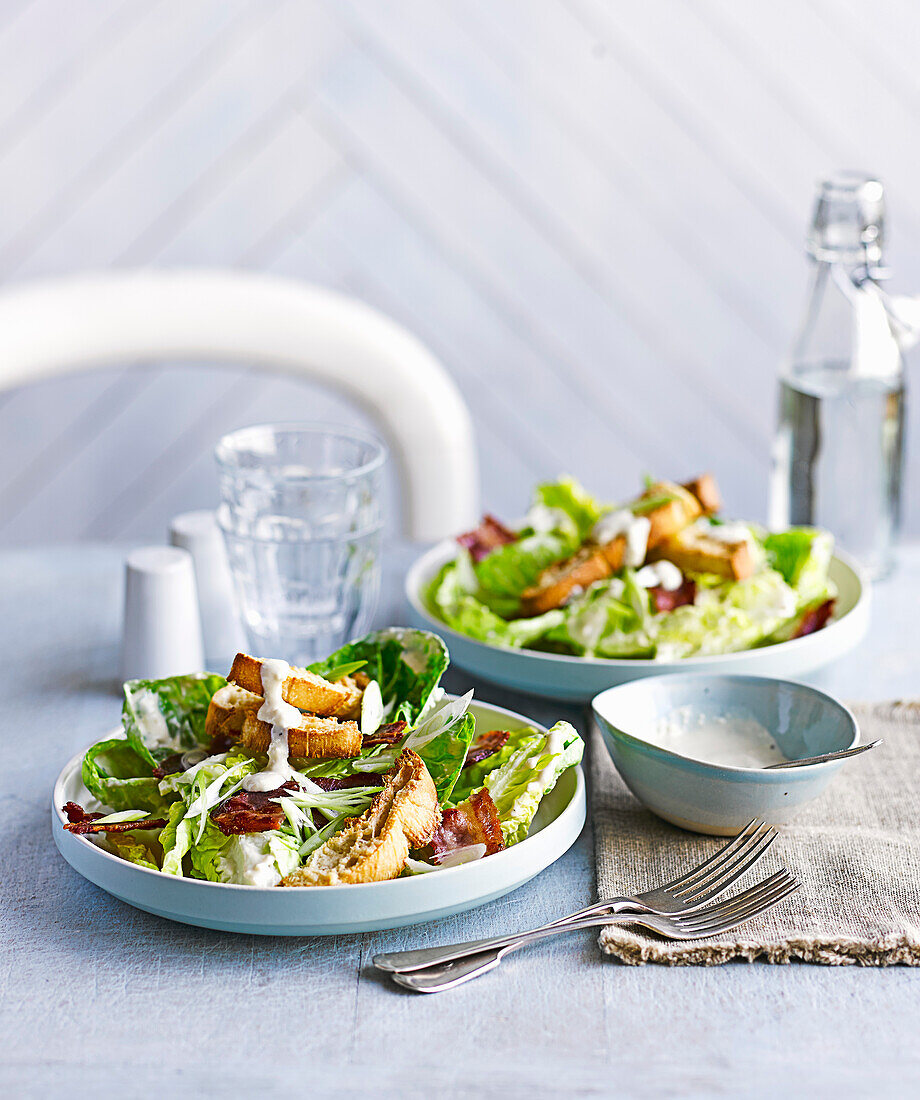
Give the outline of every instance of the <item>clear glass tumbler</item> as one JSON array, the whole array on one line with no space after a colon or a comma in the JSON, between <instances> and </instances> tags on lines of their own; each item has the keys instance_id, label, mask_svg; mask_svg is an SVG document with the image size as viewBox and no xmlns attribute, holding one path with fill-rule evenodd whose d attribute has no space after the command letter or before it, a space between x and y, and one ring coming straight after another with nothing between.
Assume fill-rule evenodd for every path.
<instances>
[{"instance_id":1,"label":"clear glass tumbler","mask_svg":"<svg viewBox=\"0 0 920 1100\"><path fill-rule=\"evenodd\" d=\"M368 628L379 596L382 515L380 482L387 453L384 443L368 432L325 425L282 423L243 428L222 438L216 450L222 500L217 514L226 542L238 602L252 652L259 657L279 657L297 665L310 664Z\"/></svg>"}]
</instances>

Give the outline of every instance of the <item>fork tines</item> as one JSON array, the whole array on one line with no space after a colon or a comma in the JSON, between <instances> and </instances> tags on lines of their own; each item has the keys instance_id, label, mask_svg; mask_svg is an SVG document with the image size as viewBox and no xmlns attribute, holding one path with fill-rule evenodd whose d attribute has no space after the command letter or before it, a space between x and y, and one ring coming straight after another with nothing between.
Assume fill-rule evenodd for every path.
<instances>
[{"instance_id":1,"label":"fork tines","mask_svg":"<svg viewBox=\"0 0 920 1100\"><path fill-rule=\"evenodd\" d=\"M677 898L690 904L704 894L723 891L737 879L761 857L778 835L774 827L755 819L728 844L698 867L663 887Z\"/></svg>"},{"instance_id":2,"label":"fork tines","mask_svg":"<svg viewBox=\"0 0 920 1100\"><path fill-rule=\"evenodd\" d=\"M719 934L753 917L761 915L788 896L801 888L801 882L785 868L772 876L741 894L712 906L692 913L671 918L679 925L682 931L699 936Z\"/></svg>"}]
</instances>

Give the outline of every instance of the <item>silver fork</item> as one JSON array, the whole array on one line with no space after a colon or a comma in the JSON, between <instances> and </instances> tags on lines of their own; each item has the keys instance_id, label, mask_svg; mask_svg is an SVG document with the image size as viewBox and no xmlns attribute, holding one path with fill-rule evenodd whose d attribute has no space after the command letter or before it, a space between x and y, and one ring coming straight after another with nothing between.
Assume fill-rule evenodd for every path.
<instances>
[{"instance_id":1,"label":"silver fork","mask_svg":"<svg viewBox=\"0 0 920 1100\"><path fill-rule=\"evenodd\" d=\"M602 900L532 931L541 932L547 929L556 929L587 918L624 912L666 915L681 913L702 907L725 890L761 858L777 836L776 830L762 821L754 820L728 844L696 868L663 886L632 895ZM374 965L379 969L395 973L415 970L471 954L479 954L485 950L503 948L528 932L460 944L381 954L374 957Z\"/></svg>"},{"instance_id":2,"label":"silver fork","mask_svg":"<svg viewBox=\"0 0 920 1100\"><path fill-rule=\"evenodd\" d=\"M533 941L576 929L619 924L638 924L673 940L691 940L717 935L769 910L801 887L794 876L784 869L764 881L736 896L709 907L682 914L666 915L621 912L595 915L591 917L536 929L497 949L492 948L419 969L391 973L393 980L405 988L418 992L431 993L447 990L474 979L496 968L507 954Z\"/></svg>"}]
</instances>

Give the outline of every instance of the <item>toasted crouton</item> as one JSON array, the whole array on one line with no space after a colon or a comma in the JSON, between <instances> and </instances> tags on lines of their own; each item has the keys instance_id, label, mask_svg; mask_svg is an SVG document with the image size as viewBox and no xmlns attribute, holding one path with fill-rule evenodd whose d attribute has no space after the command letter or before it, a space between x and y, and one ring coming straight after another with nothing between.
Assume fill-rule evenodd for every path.
<instances>
[{"instance_id":1,"label":"toasted crouton","mask_svg":"<svg viewBox=\"0 0 920 1100\"><path fill-rule=\"evenodd\" d=\"M212 742L220 740L237 741L245 718L248 713L255 714L263 703L262 697L233 684L228 684L213 694L209 704L205 725L205 733Z\"/></svg>"},{"instance_id":2,"label":"toasted crouton","mask_svg":"<svg viewBox=\"0 0 920 1100\"><path fill-rule=\"evenodd\" d=\"M543 570L536 583L522 593L522 615L528 618L564 605L577 588L583 589L621 569L625 564L627 545L626 537L621 534L601 545L590 540L569 558ZM702 506L699 500L685 488L670 482L659 482L648 489L631 508L649 521L647 548L649 553L702 515ZM645 510L636 508L643 501L651 502L656 497L667 498L656 507Z\"/></svg>"},{"instance_id":3,"label":"toasted crouton","mask_svg":"<svg viewBox=\"0 0 920 1100\"><path fill-rule=\"evenodd\" d=\"M535 616L563 605L576 588L584 589L593 583L610 575L612 571L611 565L599 547L586 544L568 559L550 566L541 572L537 584L526 589L522 594L522 612L525 617Z\"/></svg>"},{"instance_id":4,"label":"toasted crouton","mask_svg":"<svg viewBox=\"0 0 920 1100\"><path fill-rule=\"evenodd\" d=\"M627 543L625 536L619 535L611 541L599 546L600 551L603 555L610 567L611 572L616 572L622 568L625 562Z\"/></svg>"},{"instance_id":5,"label":"toasted crouton","mask_svg":"<svg viewBox=\"0 0 920 1100\"><path fill-rule=\"evenodd\" d=\"M422 847L430 841L439 822L440 814L435 787L425 764L417 754L407 748L397 758L395 766L385 777L384 787L364 814L347 822L344 828L312 853L305 865L282 880L282 886L317 886L390 880L398 876L404 868L410 849Z\"/></svg>"},{"instance_id":6,"label":"toasted crouton","mask_svg":"<svg viewBox=\"0 0 920 1100\"><path fill-rule=\"evenodd\" d=\"M285 680L282 689L282 697L286 702L307 712L321 716L350 717L356 704L360 702L360 690L354 681L347 680L331 683L319 676L304 669L292 667L290 674ZM230 682L259 695L263 693L261 660L246 654L238 653L235 658L228 678Z\"/></svg>"},{"instance_id":7,"label":"toasted crouton","mask_svg":"<svg viewBox=\"0 0 920 1100\"><path fill-rule=\"evenodd\" d=\"M685 528L702 514L701 504L691 493L681 486L665 481L651 486L639 500L650 500L655 497L666 495L669 499L658 507L643 513L649 520L651 525L647 545L650 551Z\"/></svg>"},{"instance_id":8,"label":"toasted crouton","mask_svg":"<svg viewBox=\"0 0 920 1100\"><path fill-rule=\"evenodd\" d=\"M335 716L344 719L356 720L360 718L364 690L371 679L359 671L352 676L343 677L336 684L344 687L350 692L350 701L339 708Z\"/></svg>"},{"instance_id":9,"label":"toasted crouton","mask_svg":"<svg viewBox=\"0 0 920 1100\"><path fill-rule=\"evenodd\" d=\"M362 735L356 722L303 714L302 725L288 730L288 752L291 757L308 758L352 758L360 755L362 744ZM252 752L266 752L271 742L272 728L270 724L260 720L251 712L246 712L237 739L241 746Z\"/></svg>"},{"instance_id":10,"label":"toasted crouton","mask_svg":"<svg viewBox=\"0 0 920 1100\"><path fill-rule=\"evenodd\" d=\"M658 546L652 556L657 560L664 559L672 562L684 572L709 573L735 580L742 580L752 575L755 565L749 542L745 540L730 543L712 538L694 528L682 532Z\"/></svg>"},{"instance_id":11,"label":"toasted crouton","mask_svg":"<svg viewBox=\"0 0 920 1100\"><path fill-rule=\"evenodd\" d=\"M706 473L686 483L681 486L694 496L699 502L705 515L713 515L719 512L722 507L721 495L715 478L712 474Z\"/></svg>"}]
</instances>

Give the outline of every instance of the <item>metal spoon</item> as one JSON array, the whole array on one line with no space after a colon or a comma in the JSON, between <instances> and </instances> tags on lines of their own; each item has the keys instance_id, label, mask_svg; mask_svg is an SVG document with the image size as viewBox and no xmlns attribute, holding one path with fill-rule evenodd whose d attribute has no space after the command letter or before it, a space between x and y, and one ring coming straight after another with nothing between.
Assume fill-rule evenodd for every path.
<instances>
[{"instance_id":1,"label":"metal spoon","mask_svg":"<svg viewBox=\"0 0 920 1100\"><path fill-rule=\"evenodd\" d=\"M811 757L777 763L766 766L764 770L792 768L804 766L851 757L862 753L882 743L882 739L878 739L872 742L847 749Z\"/></svg>"}]
</instances>

